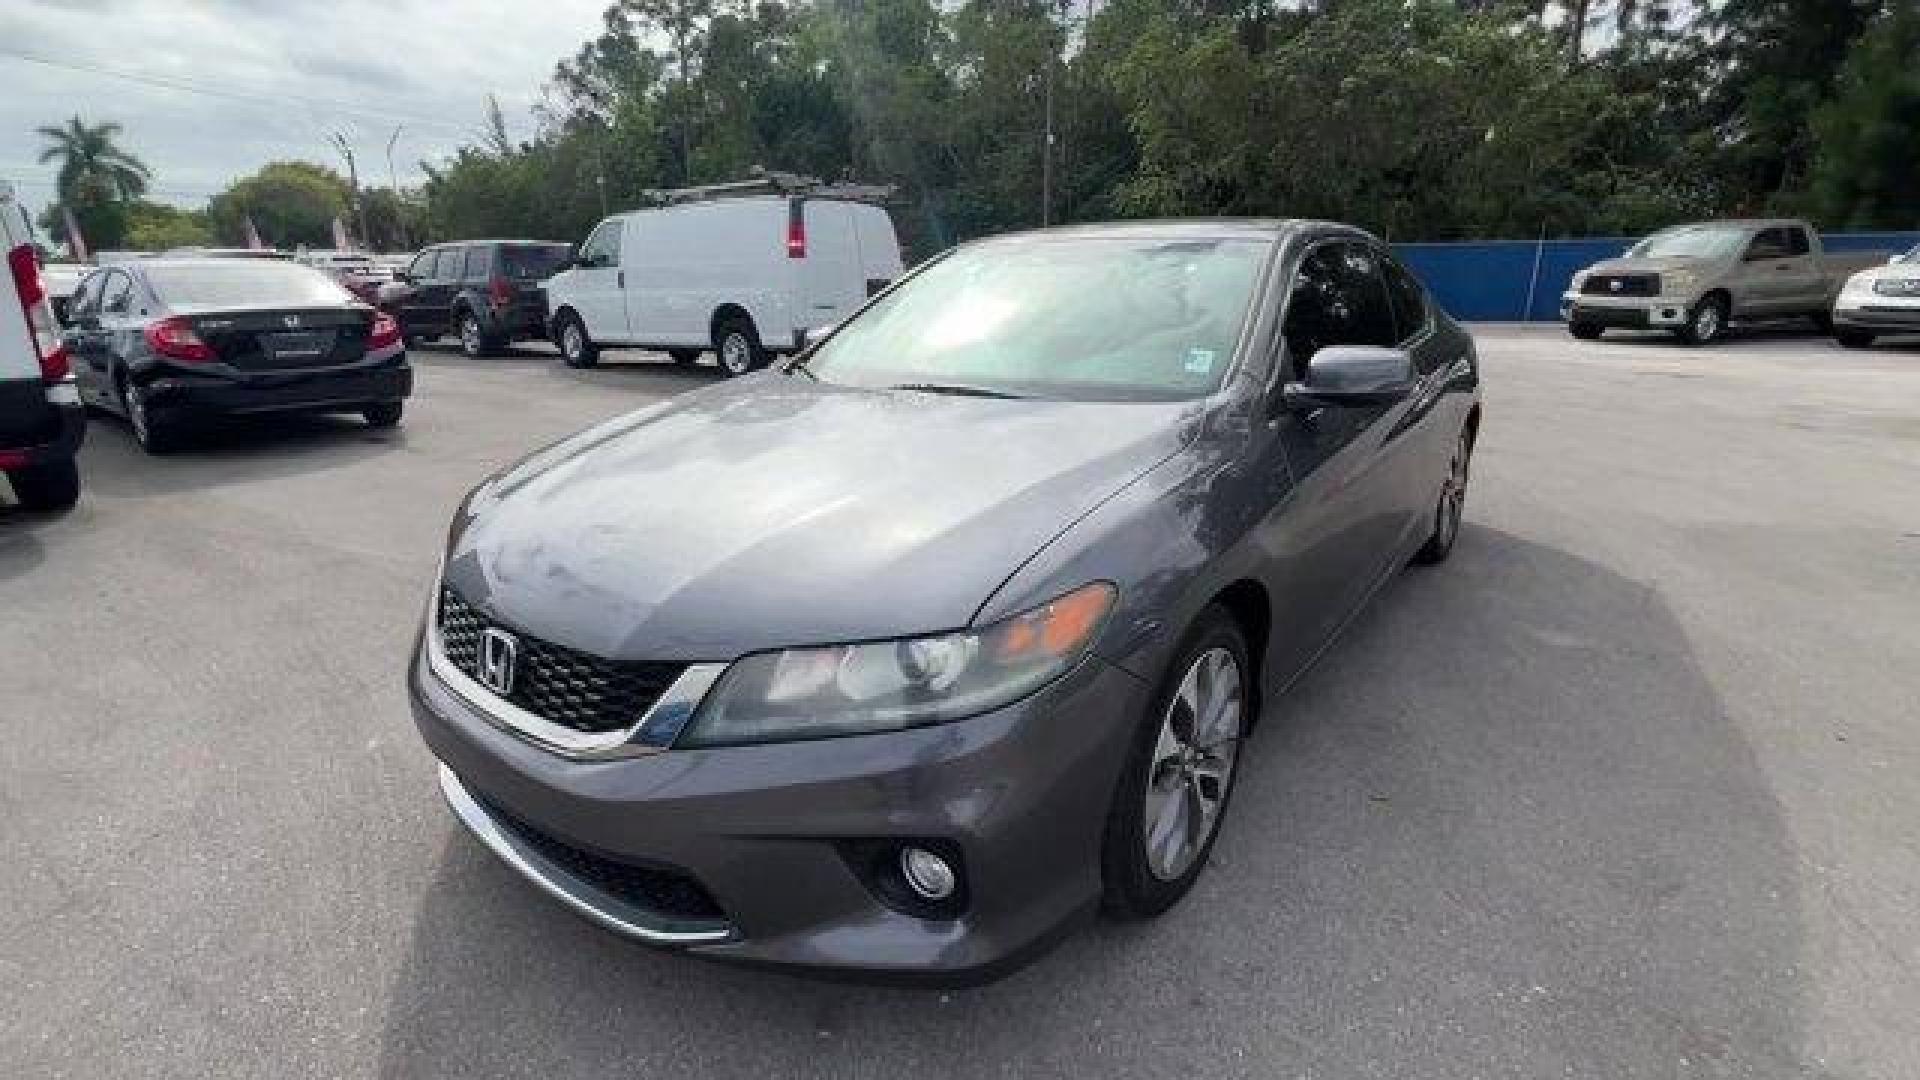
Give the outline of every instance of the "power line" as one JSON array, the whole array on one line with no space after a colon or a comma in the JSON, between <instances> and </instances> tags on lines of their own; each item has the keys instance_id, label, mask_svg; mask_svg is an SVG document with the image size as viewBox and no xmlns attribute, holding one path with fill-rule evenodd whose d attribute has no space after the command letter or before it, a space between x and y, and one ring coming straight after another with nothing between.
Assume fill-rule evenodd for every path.
<instances>
[{"instance_id":1,"label":"power line","mask_svg":"<svg viewBox=\"0 0 1920 1080\"><path fill-rule=\"evenodd\" d=\"M471 125L435 118L370 108L343 101L288 94L270 94L230 90L178 78L116 69L74 61L58 60L9 49L0 49L0 55L43 66L111 77L176 91L199 94L260 105L281 106L291 103L332 109L349 114L430 126L471 135Z\"/></svg>"}]
</instances>

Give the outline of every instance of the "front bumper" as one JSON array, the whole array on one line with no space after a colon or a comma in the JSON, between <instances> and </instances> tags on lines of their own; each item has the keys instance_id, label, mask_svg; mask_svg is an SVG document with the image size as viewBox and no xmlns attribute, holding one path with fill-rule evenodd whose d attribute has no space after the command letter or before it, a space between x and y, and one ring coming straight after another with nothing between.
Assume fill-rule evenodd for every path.
<instances>
[{"instance_id":1,"label":"front bumper","mask_svg":"<svg viewBox=\"0 0 1920 1080\"><path fill-rule=\"evenodd\" d=\"M1647 329L1677 329L1687 324L1692 303L1685 297L1642 297L1618 298L1571 292L1563 293L1561 304L1561 319L1569 323L1580 322L1612 328Z\"/></svg>"},{"instance_id":2,"label":"front bumper","mask_svg":"<svg viewBox=\"0 0 1920 1080\"><path fill-rule=\"evenodd\" d=\"M1895 297L1876 295L1859 297L1845 293L1837 303L1832 313L1832 321L1838 328L1887 334L1920 334L1920 297Z\"/></svg>"},{"instance_id":3,"label":"front bumper","mask_svg":"<svg viewBox=\"0 0 1920 1080\"><path fill-rule=\"evenodd\" d=\"M1099 853L1109 804L1148 687L1138 679L1093 657L1033 697L998 711L958 722L904 731L773 745L681 750L610 760L568 759L501 729L433 675L421 652L410 677L414 716L426 743L445 768L443 788L458 817L509 865L576 911L626 936L711 958L892 980L958 983L995 978L1040 952L1097 903L1101 886ZM846 853L850 846L894 840L931 841L957 853L968 904L956 918L919 918L887 902ZM683 873L710 895L722 917L712 924L660 918L537 856L539 845L524 843L529 825L544 837L598 858Z\"/></svg>"},{"instance_id":4,"label":"front bumper","mask_svg":"<svg viewBox=\"0 0 1920 1080\"><path fill-rule=\"evenodd\" d=\"M397 360L374 366L312 371L250 372L239 379L186 373L174 368L156 369L144 385L150 409L176 413L241 415L272 412L354 410L376 403L406 399L412 390L412 372L403 354Z\"/></svg>"}]
</instances>

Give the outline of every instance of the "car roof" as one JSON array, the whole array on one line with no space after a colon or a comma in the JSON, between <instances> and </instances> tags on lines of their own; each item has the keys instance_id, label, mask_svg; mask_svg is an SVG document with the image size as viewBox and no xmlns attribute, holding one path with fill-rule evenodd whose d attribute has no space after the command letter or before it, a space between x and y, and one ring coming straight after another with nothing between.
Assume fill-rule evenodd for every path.
<instances>
[{"instance_id":1,"label":"car roof","mask_svg":"<svg viewBox=\"0 0 1920 1080\"><path fill-rule=\"evenodd\" d=\"M982 238L974 243L1040 238L1080 239L1107 238L1190 240L1250 239L1276 243L1292 237L1333 233L1372 239L1363 229L1340 223L1307 219L1265 218L1222 218L1152 219L1078 224L1003 234Z\"/></svg>"},{"instance_id":2,"label":"car roof","mask_svg":"<svg viewBox=\"0 0 1920 1080\"><path fill-rule=\"evenodd\" d=\"M569 247L569 243L562 241L523 239L479 239L448 241L430 245L422 250L429 250L438 248L489 245L513 245Z\"/></svg>"},{"instance_id":3,"label":"car roof","mask_svg":"<svg viewBox=\"0 0 1920 1080\"><path fill-rule=\"evenodd\" d=\"M1727 218L1685 223L1668 227L1659 231L1673 231L1681 229L1712 226L1751 229L1798 226L1796 227L1811 227L1805 220L1791 218Z\"/></svg>"}]
</instances>

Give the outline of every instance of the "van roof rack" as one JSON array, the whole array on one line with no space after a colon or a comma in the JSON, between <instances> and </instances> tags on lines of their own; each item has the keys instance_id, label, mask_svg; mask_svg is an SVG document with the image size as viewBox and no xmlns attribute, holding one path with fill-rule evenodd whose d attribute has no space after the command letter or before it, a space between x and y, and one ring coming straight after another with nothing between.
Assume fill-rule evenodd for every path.
<instances>
[{"instance_id":1,"label":"van roof rack","mask_svg":"<svg viewBox=\"0 0 1920 1080\"><path fill-rule=\"evenodd\" d=\"M795 173L767 170L756 167L751 171L752 179L673 189L648 189L642 194L651 204L667 206L720 199L766 195L781 195L883 204L891 200L896 190L894 185L874 185L845 182L829 183L816 178Z\"/></svg>"}]
</instances>

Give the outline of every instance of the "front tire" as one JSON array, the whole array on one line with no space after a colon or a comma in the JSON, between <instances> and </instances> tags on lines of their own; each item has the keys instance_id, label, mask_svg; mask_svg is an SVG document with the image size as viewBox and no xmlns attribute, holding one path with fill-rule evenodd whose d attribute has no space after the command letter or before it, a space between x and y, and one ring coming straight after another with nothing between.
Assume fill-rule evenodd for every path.
<instances>
[{"instance_id":1,"label":"front tire","mask_svg":"<svg viewBox=\"0 0 1920 1080\"><path fill-rule=\"evenodd\" d=\"M391 428L398 425L404 415L404 401L386 401L370 405L362 410L362 415L369 426L376 428Z\"/></svg>"},{"instance_id":2,"label":"front tire","mask_svg":"<svg viewBox=\"0 0 1920 1080\"><path fill-rule=\"evenodd\" d=\"M1108 816L1102 849L1103 909L1122 919L1149 919L1171 908L1189 891L1206 864L1232 791L1240 745L1249 726L1254 674L1243 632L1227 610L1211 604L1188 633L1138 729Z\"/></svg>"},{"instance_id":3,"label":"front tire","mask_svg":"<svg viewBox=\"0 0 1920 1080\"><path fill-rule=\"evenodd\" d=\"M1473 432L1465 428L1459 437L1436 508L1433 529L1426 541L1413 557L1415 564L1430 565L1445 561L1453 550L1462 522L1473 447Z\"/></svg>"},{"instance_id":4,"label":"front tire","mask_svg":"<svg viewBox=\"0 0 1920 1080\"><path fill-rule=\"evenodd\" d=\"M1697 347L1709 344L1718 339L1725 331L1729 314L1727 300L1718 294L1711 294L1702 299L1691 311L1686 325L1675 333L1682 343L1691 347Z\"/></svg>"},{"instance_id":5,"label":"front tire","mask_svg":"<svg viewBox=\"0 0 1920 1080\"><path fill-rule=\"evenodd\" d=\"M597 366L600 349L592 342L580 317L569 310L561 315L554 337L564 363L570 368L585 369Z\"/></svg>"},{"instance_id":6,"label":"front tire","mask_svg":"<svg viewBox=\"0 0 1920 1080\"><path fill-rule=\"evenodd\" d=\"M1568 324L1568 331L1574 338L1585 341L1597 340L1604 334L1604 327L1596 323L1575 321Z\"/></svg>"},{"instance_id":7,"label":"front tire","mask_svg":"<svg viewBox=\"0 0 1920 1080\"><path fill-rule=\"evenodd\" d=\"M49 462L10 471L6 474L18 502L27 510L39 512L60 512L70 509L78 500L80 492L80 479L77 463L70 458L65 460Z\"/></svg>"},{"instance_id":8,"label":"front tire","mask_svg":"<svg viewBox=\"0 0 1920 1080\"><path fill-rule=\"evenodd\" d=\"M747 374L764 366L768 361L753 323L747 319L736 317L722 322L715 330L714 348L720 369L728 378Z\"/></svg>"},{"instance_id":9,"label":"front tire","mask_svg":"<svg viewBox=\"0 0 1920 1080\"><path fill-rule=\"evenodd\" d=\"M1870 332L1854 330L1837 330L1834 335L1837 342L1842 346L1849 349L1866 349L1871 347L1876 339L1876 335Z\"/></svg>"}]
</instances>

